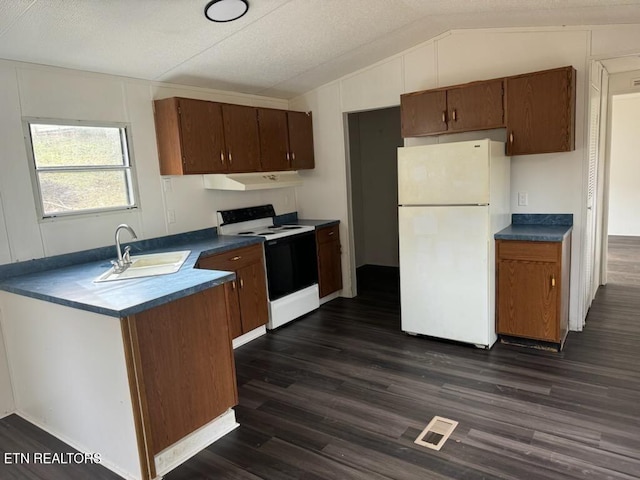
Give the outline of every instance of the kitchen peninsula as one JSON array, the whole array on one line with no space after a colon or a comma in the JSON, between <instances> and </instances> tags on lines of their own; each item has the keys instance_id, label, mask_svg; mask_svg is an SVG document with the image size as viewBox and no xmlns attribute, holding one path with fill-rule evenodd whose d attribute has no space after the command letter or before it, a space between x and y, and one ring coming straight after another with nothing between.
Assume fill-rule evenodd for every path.
<instances>
[{"instance_id":1,"label":"kitchen peninsula","mask_svg":"<svg viewBox=\"0 0 640 480\"><path fill-rule=\"evenodd\" d=\"M92 281L110 267L109 259L114 257L112 247L0 266L0 306L17 413L84 453L99 453L103 464L125 478L149 479L161 476L237 426L232 408L237 404L236 380L223 284L234 279L234 273L193 268L200 257L262 242L261 238L217 236L215 228L133 243L132 254L157 251L190 250L190 255L179 271L171 275L98 283Z\"/></svg>"}]
</instances>

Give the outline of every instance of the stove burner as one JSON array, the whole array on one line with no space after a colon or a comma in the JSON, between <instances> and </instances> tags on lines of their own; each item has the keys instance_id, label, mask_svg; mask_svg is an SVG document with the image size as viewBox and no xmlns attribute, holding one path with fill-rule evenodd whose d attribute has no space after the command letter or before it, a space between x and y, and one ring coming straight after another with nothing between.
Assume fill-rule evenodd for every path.
<instances>
[{"instance_id":1,"label":"stove burner","mask_svg":"<svg viewBox=\"0 0 640 480\"><path fill-rule=\"evenodd\" d=\"M283 226L282 229L287 230L299 229L303 227L299 226L292 225L290 226Z\"/></svg>"},{"instance_id":2,"label":"stove burner","mask_svg":"<svg viewBox=\"0 0 640 480\"><path fill-rule=\"evenodd\" d=\"M252 231L242 231L244 232L239 232L236 234L241 235L253 235L256 233Z\"/></svg>"}]
</instances>

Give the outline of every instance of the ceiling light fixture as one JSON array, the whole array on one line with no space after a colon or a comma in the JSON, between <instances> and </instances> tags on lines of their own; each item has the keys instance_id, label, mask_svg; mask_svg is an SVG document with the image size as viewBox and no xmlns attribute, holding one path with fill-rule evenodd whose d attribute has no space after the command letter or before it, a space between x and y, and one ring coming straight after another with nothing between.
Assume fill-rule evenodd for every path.
<instances>
[{"instance_id":1,"label":"ceiling light fixture","mask_svg":"<svg viewBox=\"0 0 640 480\"><path fill-rule=\"evenodd\" d=\"M204 13L207 19L216 22L229 22L240 18L249 10L249 4L247 0L212 0L205 6Z\"/></svg>"}]
</instances>

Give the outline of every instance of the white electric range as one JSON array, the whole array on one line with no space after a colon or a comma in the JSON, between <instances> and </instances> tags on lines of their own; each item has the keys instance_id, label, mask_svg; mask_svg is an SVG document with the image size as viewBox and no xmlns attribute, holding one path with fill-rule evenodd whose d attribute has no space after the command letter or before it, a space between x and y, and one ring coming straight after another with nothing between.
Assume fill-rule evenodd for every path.
<instances>
[{"instance_id":1,"label":"white electric range","mask_svg":"<svg viewBox=\"0 0 640 480\"><path fill-rule=\"evenodd\" d=\"M275 210L271 204L238 209L218 211L218 233L222 235L252 235L264 237L265 264L269 302L269 318L267 329L275 329L312 311L319 308L319 296L315 228L310 226L292 224L278 225L274 224Z\"/></svg>"}]
</instances>

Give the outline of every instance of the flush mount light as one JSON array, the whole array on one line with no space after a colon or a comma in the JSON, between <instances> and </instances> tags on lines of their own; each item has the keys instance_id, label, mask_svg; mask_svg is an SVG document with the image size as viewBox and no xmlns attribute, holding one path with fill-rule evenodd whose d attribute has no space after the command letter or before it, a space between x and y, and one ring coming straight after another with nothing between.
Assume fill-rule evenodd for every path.
<instances>
[{"instance_id":1,"label":"flush mount light","mask_svg":"<svg viewBox=\"0 0 640 480\"><path fill-rule=\"evenodd\" d=\"M212 0L205 7L204 12L207 19L216 22L229 22L240 18L248 11L249 5L248 0Z\"/></svg>"}]
</instances>

